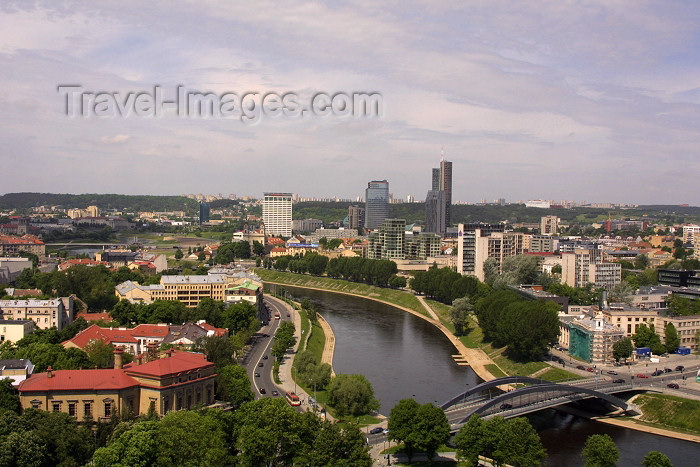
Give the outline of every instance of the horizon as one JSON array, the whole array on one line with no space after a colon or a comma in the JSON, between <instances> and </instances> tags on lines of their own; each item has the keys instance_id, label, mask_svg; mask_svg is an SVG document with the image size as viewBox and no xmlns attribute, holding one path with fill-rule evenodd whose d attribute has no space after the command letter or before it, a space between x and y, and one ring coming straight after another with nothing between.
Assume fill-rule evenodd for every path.
<instances>
[{"instance_id":1,"label":"horizon","mask_svg":"<svg viewBox=\"0 0 700 467\"><path fill-rule=\"evenodd\" d=\"M303 196L356 198L370 180L388 180L395 197L423 199L431 186L431 169L439 165L441 154L453 164L453 199L465 202L541 199L648 205L699 204L700 188L690 180L699 171L697 118L700 113L700 5L676 0L660 4L627 0L616 2L513 2L484 0L458 6L406 2L392 7L359 1L348 4L222 4L211 2L189 4L73 1L68 4L4 2L0 38L0 140L5 148L0 159L8 169L21 162L25 176L4 177L5 192L99 192L172 196L167 193L245 193L314 191ZM202 107L189 107L198 97L204 100Z\"/></svg>"}]
</instances>

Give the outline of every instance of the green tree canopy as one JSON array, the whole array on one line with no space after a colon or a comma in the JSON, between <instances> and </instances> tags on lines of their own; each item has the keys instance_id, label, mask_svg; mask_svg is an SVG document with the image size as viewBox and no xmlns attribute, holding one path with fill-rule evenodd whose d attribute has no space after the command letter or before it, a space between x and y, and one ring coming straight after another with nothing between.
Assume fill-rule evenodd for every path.
<instances>
[{"instance_id":1,"label":"green tree canopy","mask_svg":"<svg viewBox=\"0 0 700 467\"><path fill-rule=\"evenodd\" d=\"M673 465L669 458L664 454L658 451L650 451L645 457L642 464L645 467L673 467Z\"/></svg>"},{"instance_id":2,"label":"green tree canopy","mask_svg":"<svg viewBox=\"0 0 700 467\"><path fill-rule=\"evenodd\" d=\"M619 452L617 447L610 436L606 434L596 434L588 437L582 452L585 467L615 467L619 458Z\"/></svg>"},{"instance_id":3,"label":"green tree canopy","mask_svg":"<svg viewBox=\"0 0 700 467\"><path fill-rule=\"evenodd\" d=\"M357 374L340 374L333 378L330 383L328 389L328 397L329 405L335 409L337 414L341 418L346 415L363 415L379 408L379 402L374 396L374 391L371 384L363 375Z\"/></svg>"},{"instance_id":4,"label":"green tree canopy","mask_svg":"<svg viewBox=\"0 0 700 467\"><path fill-rule=\"evenodd\" d=\"M618 341L613 344L613 356L616 361L629 358L631 356L634 349L633 346L632 341L628 336Z\"/></svg>"},{"instance_id":5,"label":"green tree canopy","mask_svg":"<svg viewBox=\"0 0 700 467\"><path fill-rule=\"evenodd\" d=\"M231 403L235 409L245 402L251 401L255 398L251 388L251 383L245 368L239 365L228 365L218 370L216 390L218 399Z\"/></svg>"}]
</instances>

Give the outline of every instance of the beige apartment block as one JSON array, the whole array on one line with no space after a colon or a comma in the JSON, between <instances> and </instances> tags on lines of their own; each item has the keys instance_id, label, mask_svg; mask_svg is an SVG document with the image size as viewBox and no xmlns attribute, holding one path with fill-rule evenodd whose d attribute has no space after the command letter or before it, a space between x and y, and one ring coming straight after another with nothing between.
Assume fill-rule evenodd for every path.
<instances>
[{"instance_id":1,"label":"beige apartment block","mask_svg":"<svg viewBox=\"0 0 700 467\"><path fill-rule=\"evenodd\" d=\"M42 329L47 329L55 327L59 330L73 322L74 316L74 305L73 296L44 300L31 299L25 300L0 300L0 319L11 320L29 320L34 322L37 328Z\"/></svg>"}]
</instances>

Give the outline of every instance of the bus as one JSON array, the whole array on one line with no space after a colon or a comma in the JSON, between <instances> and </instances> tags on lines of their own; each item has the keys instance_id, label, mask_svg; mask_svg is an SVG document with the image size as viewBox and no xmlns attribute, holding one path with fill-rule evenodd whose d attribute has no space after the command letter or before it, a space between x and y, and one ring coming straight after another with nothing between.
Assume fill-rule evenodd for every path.
<instances>
[{"instance_id":1,"label":"bus","mask_svg":"<svg viewBox=\"0 0 700 467\"><path fill-rule=\"evenodd\" d=\"M293 392L286 392L285 396L288 403L292 406L300 406L301 402L299 396L297 395Z\"/></svg>"}]
</instances>

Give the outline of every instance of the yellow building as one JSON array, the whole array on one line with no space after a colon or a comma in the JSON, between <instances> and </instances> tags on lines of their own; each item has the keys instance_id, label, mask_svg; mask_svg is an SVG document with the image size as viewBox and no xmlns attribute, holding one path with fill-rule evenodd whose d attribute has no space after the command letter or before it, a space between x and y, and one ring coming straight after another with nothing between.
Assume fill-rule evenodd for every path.
<instances>
[{"instance_id":1,"label":"yellow building","mask_svg":"<svg viewBox=\"0 0 700 467\"><path fill-rule=\"evenodd\" d=\"M33 299L21 300L0 300L0 319L13 320L27 320L34 321L37 328L44 329L55 327L59 330L73 322L74 318L74 305L73 296L44 300Z\"/></svg>"},{"instance_id":2,"label":"yellow building","mask_svg":"<svg viewBox=\"0 0 700 467\"><path fill-rule=\"evenodd\" d=\"M172 410L189 409L198 405L211 405L214 401L215 364L206 361L205 355L171 350L162 357L140 364L121 365L122 352L119 348L115 352L115 369L59 370L35 374L23 381L18 388L22 409L30 408L67 413L80 421L91 419L109 420L113 414L119 414L126 409L135 415L146 414L151 408L161 416Z\"/></svg>"},{"instance_id":3,"label":"yellow building","mask_svg":"<svg viewBox=\"0 0 700 467\"><path fill-rule=\"evenodd\" d=\"M0 319L0 343L5 341L16 342L33 332L35 328L35 322L31 320L16 320Z\"/></svg>"}]
</instances>

